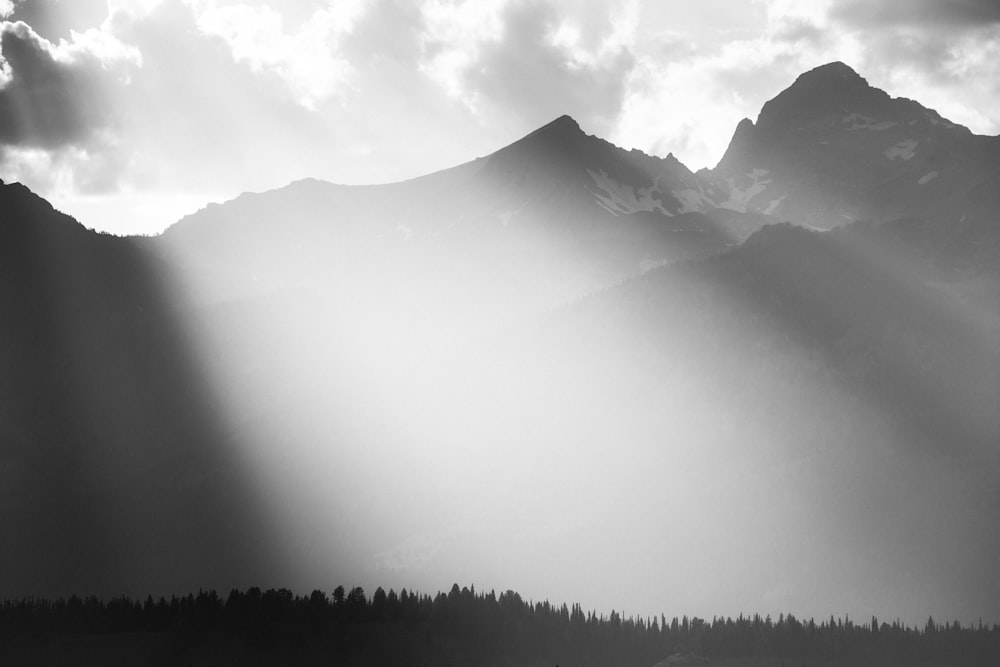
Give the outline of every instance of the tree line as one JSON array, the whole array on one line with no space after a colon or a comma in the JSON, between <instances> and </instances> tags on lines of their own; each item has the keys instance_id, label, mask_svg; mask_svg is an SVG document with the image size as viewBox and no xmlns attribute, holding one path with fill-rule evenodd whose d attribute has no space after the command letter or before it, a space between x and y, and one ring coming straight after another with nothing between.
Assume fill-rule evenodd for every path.
<instances>
[{"instance_id":1,"label":"tree line","mask_svg":"<svg viewBox=\"0 0 1000 667\"><path fill-rule=\"evenodd\" d=\"M645 618L583 611L578 603L571 606L525 600L514 591L484 593L454 585L449 592L432 595L378 588L370 597L360 586L299 596L286 589L232 591L224 598L214 591L155 599L75 597L53 600L30 598L0 603L0 658L6 649L25 650L33 644L61 637L66 651L73 651L73 638L98 638L97 645L110 652L117 638L152 638L211 647L212 664L236 664L252 654L291 664L318 664L332 660L359 665L406 664L429 665L654 665L671 656L708 661L741 658L769 664L787 660L797 664L920 665L995 665L1000 659L1000 626L928 620L921 628L871 619L864 622L834 617L818 622L782 614L776 619L756 615L734 618Z\"/></svg>"}]
</instances>

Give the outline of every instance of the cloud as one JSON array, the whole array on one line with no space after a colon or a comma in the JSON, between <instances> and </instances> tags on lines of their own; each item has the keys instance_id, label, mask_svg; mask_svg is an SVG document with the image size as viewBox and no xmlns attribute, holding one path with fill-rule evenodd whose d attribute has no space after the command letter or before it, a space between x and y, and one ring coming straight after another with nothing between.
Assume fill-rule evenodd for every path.
<instances>
[{"instance_id":1,"label":"cloud","mask_svg":"<svg viewBox=\"0 0 1000 667\"><path fill-rule=\"evenodd\" d=\"M46 193L49 197L64 197L71 193L91 195L116 192L119 174L128 166L121 163L125 154L108 146L114 144L114 138L105 136L88 147L69 145L51 149L20 146L0 146L0 178L9 181L15 180L27 183L33 188Z\"/></svg>"},{"instance_id":2,"label":"cloud","mask_svg":"<svg viewBox=\"0 0 1000 667\"><path fill-rule=\"evenodd\" d=\"M119 57L113 45L92 35L85 35L73 43L56 46L42 38L23 22L0 24L0 51L4 84L0 91L0 143L9 145L51 148L88 141L97 130L107 127L111 123L112 110L101 93L106 63Z\"/></svg>"},{"instance_id":3,"label":"cloud","mask_svg":"<svg viewBox=\"0 0 1000 667\"><path fill-rule=\"evenodd\" d=\"M924 26L929 28L985 26L1000 23L1000 4L993 0L908 0L904 3L893 0L840 0L833 12L833 18L854 25L868 27Z\"/></svg>"},{"instance_id":4,"label":"cloud","mask_svg":"<svg viewBox=\"0 0 1000 667\"><path fill-rule=\"evenodd\" d=\"M421 6L423 29L420 43L425 56L419 66L422 72L442 87L449 95L460 100L473 111L478 107L477 91L467 89L464 79L465 73L476 65L484 48L501 40L503 33L502 12L507 0L484 0L480 2L465 1L456 3L443 0L429 0Z\"/></svg>"},{"instance_id":5,"label":"cloud","mask_svg":"<svg viewBox=\"0 0 1000 667\"><path fill-rule=\"evenodd\" d=\"M241 181L246 189L276 184L269 177L270 173L290 166L292 153L300 153L299 161L307 167L315 152L316 143L324 136L324 120L301 105L301 98L278 73L264 67L259 71L237 59L231 43L223 37L202 31L198 21L199 15L187 3L164 1L147 13L117 17L116 36L139 49L143 60L142 72L129 85L117 87L115 103L121 114L122 149L132 153L130 173L123 175L123 185L140 189L161 186L202 189L208 184L225 191Z\"/></svg>"},{"instance_id":6,"label":"cloud","mask_svg":"<svg viewBox=\"0 0 1000 667\"><path fill-rule=\"evenodd\" d=\"M286 32L282 13L267 5L236 4L219 6L215 3L198 0L190 3L195 12L197 26L203 33L222 38L230 48L235 62L245 63L255 72L273 72L287 84L303 106L314 110L319 102L336 94L341 86L349 83L355 74L353 66L337 52L341 38L350 33L367 6L359 0L340 1L316 10L295 32Z\"/></svg>"},{"instance_id":7,"label":"cloud","mask_svg":"<svg viewBox=\"0 0 1000 667\"><path fill-rule=\"evenodd\" d=\"M68 192L99 193L116 191L119 174L127 168L127 157L120 149L118 134L120 114L113 101L114 89L125 85L142 63L138 51L115 38L105 26L80 32L70 31L70 38L53 43L41 36L25 22L0 22L0 178L23 182L49 196L59 196Z\"/></svg>"},{"instance_id":8,"label":"cloud","mask_svg":"<svg viewBox=\"0 0 1000 667\"><path fill-rule=\"evenodd\" d=\"M635 62L634 56L609 22L607 39L591 51L571 33L559 33L560 17L549 4L535 2L511 3L504 14L504 40L487 45L476 65L465 73L465 83L505 113L518 114L535 126L569 112L593 130L603 131L606 124L617 115L621 105L627 76Z\"/></svg>"},{"instance_id":9,"label":"cloud","mask_svg":"<svg viewBox=\"0 0 1000 667\"><path fill-rule=\"evenodd\" d=\"M627 76L636 63L630 48L631 33L635 28L633 14L619 6L581 17L560 12L556 4L535 0L512 0L505 2L446 4L431 1L424 8L426 31L423 42L425 57L421 70L486 122L505 124L514 119L527 130L565 113L572 114L593 132L607 129L621 107Z\"/></svg>"},{"instance_id":10,"label":"cloud","mask_svg":"<svg viewBox=\"0 0 1000 667\"><path fill-rule=\"evenodd\" d=\"M35 31L53 41L70 38L71 30L79 32L98 27L107 15L108 9L107 0L12 0L13 13L8 17L12 20L22 21L32 26Z\"/></svg>"},{"instance_id":11,"label":"cloud","mask_svg":"<svg viewBox=\"0 0 1000 667\"><path fill-rule=\"evenodd\" d=\"M423 13L420 5L409 0L369 0L348 33L341 35L339 44L341 53L365 78L378 74L378 67L388 61L405 64L411 69L415 67L421 55L421 33L423 29Z\"/></svg>"}]
</instances>

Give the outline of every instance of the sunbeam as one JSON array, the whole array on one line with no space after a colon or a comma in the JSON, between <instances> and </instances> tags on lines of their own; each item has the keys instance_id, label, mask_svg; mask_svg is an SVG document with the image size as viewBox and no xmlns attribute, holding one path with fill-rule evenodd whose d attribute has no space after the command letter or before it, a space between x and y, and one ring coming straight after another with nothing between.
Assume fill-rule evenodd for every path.
<instances>
[{"instance_id":1,"label":"sunbeam","mask_svg":"<svg viewBox=\"0 0 1000 667\"><path fill-rule=\"evenodd\" d=\"M136 595L203 586L248 585L276 567L263 534L254 493L225 452L223 435L200 369L188 351L179 318L162 285L157 266L137 248L135 241L90 233L17 184L3 186L5 353L5 516L4 591L6 595L54 595L74 591L107 595L125 592Z\"/></svg>"}]
</instances>

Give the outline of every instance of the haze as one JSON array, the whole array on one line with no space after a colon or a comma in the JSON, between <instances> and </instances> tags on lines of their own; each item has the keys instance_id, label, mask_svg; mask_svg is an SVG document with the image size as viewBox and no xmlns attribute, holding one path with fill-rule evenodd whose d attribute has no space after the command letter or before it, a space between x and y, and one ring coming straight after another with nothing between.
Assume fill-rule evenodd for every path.
<instances>
[{"instance_id":1,"label":"haze","mask_svg":"<svg viewBox=\"0 0 1000 667\"><path fill-rule=\"evenodd\" d=\"M59 393L10 391L26 424L48 423L42 406L64 400L101 446L73 451L71 479L92 492L54 523L89 516L109 546L77 567L69 551L20 567L37 574L51 561L67 578L7 583L16 594L62 594L86 572L99 594L171 593L171 587L288 586L299 592L345 586L446 590L454 583L639 615L795 614L803 618L1000 620L996 391L999 315L990 218L1000 113L1000 15L993 2L563 2L559 0L308 2L0 0L0 178L22 182L88 227L141 239L30 233L18 260L35 271L1 295L48 328L58 355L14 325L0 328L13 368L55 376ZM741 163L778 123L744 124L802 74L806 83L782 111L808 129L814 90L851 93L897 119L842 113L830 122L849 159L797 179L796 164ZM844 223L914 218L942 202L969 207L946 211L958 232L926 263L894 236L859 227L821 234L778 222L825 230ZM160 507L142 493L145 473L179 497L220 497L234 515L194 506L150 526ZM147 417L168 432L174 420L215 438L138 449ZM212 528L232 520L232 532L196 536L180 559L158 549L201 521ZM879 178L847 209L837 188L868 167ZM11 508L40 494L59 507L72 493L32 488L27 480L8 492ZM849 67L877 86L935 110L873 93ZM241 566L227 567L232 545L253 545Z\"/></svg>"}]
</instances>

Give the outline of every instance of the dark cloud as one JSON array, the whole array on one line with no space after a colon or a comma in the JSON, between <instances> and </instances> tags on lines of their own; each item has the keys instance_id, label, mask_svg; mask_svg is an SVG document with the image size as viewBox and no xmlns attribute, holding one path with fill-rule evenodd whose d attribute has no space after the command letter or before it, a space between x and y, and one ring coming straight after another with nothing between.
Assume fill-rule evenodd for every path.
<instances>
[{"instance_id":1,"label":"dark cloud","mask_svg":"<svg viewBox=\"0 0 1000 667\"><path fill-rule=\"evenodd\" d=\"M23 21L32 27L37 33L50 40L68 39L72 30L79 32L99 26L107 14L107 0L14 0L15 10L11 18L16 21Z\"/></svg>"},{"instance_id":2,"label":"dark cloud","mask_svg":"<svg viewBox=\"0 0 1000 667\"><path fill-rule=\"evenodd\" d=\"M955 27L973 27L1000 23L1000 3L996 0L909 0L902 2L895 0L841 0L834 8L832 13L834 17L859 26L882 27L908 25L934 27L942 26Z\"/></svg>"},{"instance_id":3,"label":"dark cloud","mask_svg":"<svg viewBox=\"0 0 1000 667\"><path fill-rule=\"evenodd\" d=\"M815 47L821 47L827 43L830 37L827 31L805 20L789 20L783 23L776 32L775 39L785 43L800 44Z\"/></svg>"},{"instance_id":4,"label":"dark cloud","mask_svg":"<svg viewBox=\"0 0 1000 667\"><path fill-rule=\"evenodd\" d=\"M992 25L1000 26L1000 4L943 2L933 3L916 1L903 7L890 8L881 3L859 6L857 15L840 18L842 25L860 28L865 46L865 60L859 64L876 80L891 81L904 71L940 91L950 87L962 98L968 99L976 82L995 80L995 68L990 65L991 58L984 59L976 52L980 49L996 49L996 37L982 30ZM917 95L928 102L926 95ZM876 16L878 9L886 10Z\"/></svg>"},{"instance_id":5,"label":"dark cloud","mask_svg":"<svg viewBox=\"0 0 1000 667\"><path fill-rule=\"evenodd\" d=\"M102 94L102 70L97 60L85 58L76 63L57 60L46 42L24 22L4 23L0 31L0 52L12 79L0 92L0 144L52 148L84 141L96 130L106 126L110 121L110 108Z\"/></svg>"},{"instance_id":6,"label":"dark cloud","mask_svg":"<svg viewBox=\"0 0 1000 667\"><path fill-rule=\"evenodd\" d=\"M908 67L922 73L927 78L940 84L950 80L961 81L964 77L957 73L953 60L957 55L953 48L951 40L934 32L913 34L886 33L871 35L868 40L868 47L871 54L869 66L888 75L895 69L900 69L902 62Z\"/></svg>"},{"instance_id":7,"label":"dark cloud","mask_svg":"<svg viewBox=\"0 0 1000 667\"><path fill-rule=\"evenodd\" d=\"M593 131L604 130L620 110L624 96L627 76L635 64L634 55L624 47L603 55L600 60L590 63L574 62L565 49L551 43L551 34L558 25L559 16L549 4L541 2L512 2L504 14L504 39L486 47L478 61L465 73L466 85L506 112L516 114L533 125L539 125L565 113L572 114Z\"/></svg>"}]
</instances>

